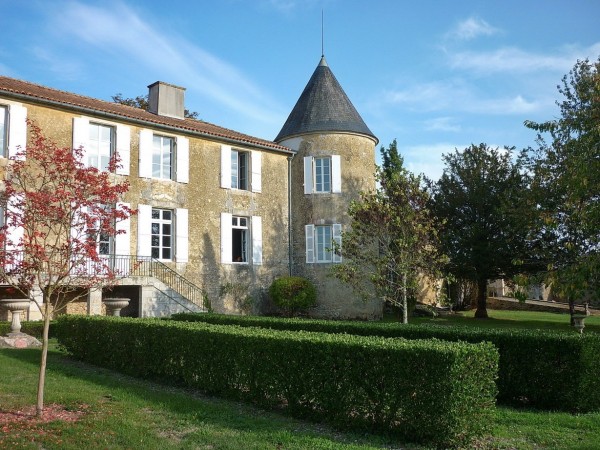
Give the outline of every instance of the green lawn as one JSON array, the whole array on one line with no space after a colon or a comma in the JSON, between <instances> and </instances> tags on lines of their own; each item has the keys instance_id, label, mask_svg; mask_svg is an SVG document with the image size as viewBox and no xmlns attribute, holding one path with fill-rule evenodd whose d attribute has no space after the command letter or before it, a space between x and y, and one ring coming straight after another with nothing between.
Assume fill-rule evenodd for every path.
<instances>
[{"instance_id":1,"label":"green lawn","mask_svg":"<svg viewBox=\"0 0 600 450\"><path fill-rule=\"evenodd\" d=\"M489 319L474 319L474 310L471 311L461 312L447 316L442 316L434 318L409 318L409 323L419 324L458 325L486 328L515 328L548 329L573 333L577 331L569 324L569 314L563 314L548 312L536 312L501 310L488 310ZM584 332L600 332L600 315L586 317ZM397 316L393 318L389 317L385 320L397 320Z\"/></svg>"},{"instance_id":2,"label":"green lawn","mask_svg":"<svg viewBox=\"0 0 600 450\"><path fill-rule=\"evenodd\" d=\"M37 425L21 423L0 424L0 449L26 448L65 449L176 449L423 449L417 446L391 441L382 436L364 435L337 432L325 426L303 422L241 404L207 397L192 391L141 381L106 370L76 362L52 347L50 351L46 403L59 403L71 410L83 409L87 413L76 423L55 422ZM580 449L600 449L600 413L575 416L568 414L516 410L502 407L497 410L493 433L470 448L535 449L543 448ZM0 412L34 404L39 350L0 350Z\"/></svg>"}]
</instances>

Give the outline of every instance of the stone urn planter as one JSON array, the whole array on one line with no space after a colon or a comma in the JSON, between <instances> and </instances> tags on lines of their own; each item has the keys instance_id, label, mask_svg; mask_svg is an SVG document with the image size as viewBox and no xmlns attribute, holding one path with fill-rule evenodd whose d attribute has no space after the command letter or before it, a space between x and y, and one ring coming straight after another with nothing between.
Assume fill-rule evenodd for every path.
<instances>
[{"instance_id":1,"label":"stone urn planter","mask_svg":"<svg viewBox=\"0 0 600 450\"><path fill-rule=\"evenodd\" d=\"M21 313L25 311L29 308L31 301L30 299L0 299L0 308L4 308L11 312L12 315L11 332L10 334L21 334Z\"/></svg>"},{"instance_id":2,"label":"stone urn planter","mask_svg":"<svg viewBox=\"0 0 600 450\"><path fill-rule=\"evenodd\" d=\"M106 298L102 299L107 308L107 315L115 316L119 316L122 309L128 306L130 299L128 298Z\"/></svg>"},{"instance_id":3,"label":"stone urn planter","mask_svg":"<svg viewBox=\"0 0 600 450\"><path fill-rule=\"evenodd\" d=\"M583 314L575 314L571 317L573 317L574 323L574 327L578 330L581 335L585 326L584 321L587 317L587 315Z\"/></svg>"}]
</instances>

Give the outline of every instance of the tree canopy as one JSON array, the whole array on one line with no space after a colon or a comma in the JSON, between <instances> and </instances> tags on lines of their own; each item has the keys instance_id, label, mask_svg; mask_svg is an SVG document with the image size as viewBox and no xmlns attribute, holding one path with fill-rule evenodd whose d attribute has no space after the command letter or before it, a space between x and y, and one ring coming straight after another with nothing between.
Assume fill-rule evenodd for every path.
<instances>
[{"instance_id":1,"label":"tree canopy","mask_svg":"<svg viewBox=\"0 0 600 450\"><path fill-rule=\"evenodd\" d=\"M542 220L539 230L542 254L549 262L547 274L554 286L570 303L587 295L600 296L600 69L600 57L596 62L578 61L570 72L564 76L557 90L563 97L558 103L560 114L559 118L539 123L527 120L524 125L538 132L537 140L538 148L531 151L528 161L533 177L533 193Z\"/></svg>"},{"instance_id":2,"label":"tree canopy","mask_svg":"<svg viewBox=\"0 0 600 450\"><path fill-rule=\"evenodd\" d=\"M441 227L440 238L443 252L449 256L448 272L457 278L476 282L478 286L478 302L476 317L487 317L486 300L488 280L509 277L526 269L523 264L516 264L517 261L531 263L529 251L532 245L527 222L531 216L526 194L527 180L521 169L521 163L512 161L513 148L492 148L483 143L443 156L445 167L441 178L436 182L429 183L432 194L430 205Z\"/></svg>"},{"instance_id":3,"label":"tree canopy","mask_svg":"<svg viewBox=\"0 0 600 450\"><path fill-rule=\"evenodd\" d=\"M427 207L428 195L421 182L421 178L410 173L403 165L403 160L398 152L395 139L387 149L381 148L383 166L376 169L376 177L379 187L375 192L362 193L359 199L350 203L349 214L352 220L350 229L343 232L343 247L344 263L334 266L333 270L336 277L348 283L363 297L367 298L375 294L391 304L402 307L405 322L407 321L408 303L407 294L415 291L426 275L437 276L442 258L438 251L438 243L434 220Z\"/></svg>"},{"instance_id":4,"label":"tree canopy","mask_svg":"<svg viewBox=\"0 0 600 450\"><path fill-rule=\"evenodd\" d=\"M0 229L0 284L12 286L22 298L29 298L37 305L44 319L42 355L38 391L37 414L42 415L46 359L48 347L48 332L51 316L65 308L68 303L87 294L86 290L114 284L118 275L111 265L110 260L100 255L98 251L100 236L113 237L125 231L117 230L117 223L127 219L134 211L118 201L129 188L128 182L115 182L110 172L101 172L82 163L83 150L58 146L43 135L39 127L28 120L30 138L27 146L10 159L6 172L2 201L7 219ZM116 157L111 160L108 170L114 170L118 163ZM35 292L42 294L43 302L39 302Z\"/></svg>"}]
</instances>

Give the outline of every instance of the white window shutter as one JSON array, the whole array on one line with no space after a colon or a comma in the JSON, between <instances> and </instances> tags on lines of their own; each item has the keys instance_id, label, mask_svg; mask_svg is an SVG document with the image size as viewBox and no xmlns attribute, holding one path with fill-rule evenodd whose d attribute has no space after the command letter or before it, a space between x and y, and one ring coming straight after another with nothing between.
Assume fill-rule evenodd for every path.
<instances>
[{"instance_id":1,"label":"white window shutter","mask_svg":"<svg viewBox=\"0 0 600 450\"><path fill-rule=\"evenodd\" d=\"M151 256L151 222L152 208L150 205L138 204L138 211L137 218L138 222L137 251L137 256Z\"/></svg>"},{"instance_id":2,"label":"white window shutter","mask_svg":"<svg viewBox=\"0 0 600 450\"><path fill-rule=\"evenodd\" d=\"M232 214L228 213L221 213L221 260L222 264L232 264Z\"/></svg>"},{"instance_id":3,"label":"white window shutter","mask_svg":"<svg viewBox=\"0 0 600 450\"><path fill-rule=\"evenodd\" d=\"M332 182L332 193L341 193L341 159L340 155L332 155L331 158Z\"/></svg>"},{"instance_id":4,"label":"white window shutter","mask_svg":"<svg viewBox=\"0 0 600 450\"><path fill-rule=\"evenodd\" d=\"M14 157L18 151L23 151L26 149L27 127L26 121L27 115L27 108L20 105L14 104L10 106L9 115L8 157Z\"/></svg>"},{"instance_id":5,"label":"white window shutter","mask_svg":"<svg viewBox=\"0 0 600 450\"><path fill-rule=\"evenodd\" d=\"M175 210L176 226L176 262L181 263L188 262L188 209L178 208Z\"/></svg>"},{"instance_id":6,"label":"white window shutter","mask_svg":"<svg viewBox=\"0 0 600 450\"><path fill-rule=\"evenodd\" d=\"M129 126L121 125L116 125L116 151L120 160L118 165L121 166L117 168L116 173L122 175L130 175L130 151L131 143L130 145L131 132Z\"/></svg>"},{"instance_id":7,"label":"white window shutter","mask_svg":"<svg viewBox=\"0 0 600 450\"><path fill-rule=\"evenodd\" d=\"M184 137L177 137L176 160L176 182L187 183L189 182L189 139Z\"/></svg>"},{"instance_id":8,"label":"white window shutter","mask_svg":"<svg viewBox=\"0 0 600 450\"><path fill-rule=\"evenodd\" d=\"M130 246L130 218L128 217L127 219L123 220L117 222L115 228L120 233L115 235L115 242L114 251L115 255L128 255L131 253ZM117 202L117 209L129 208L131 204L127 203Z\"/></svg>"},{"instance_id":9,"label":"white window shutter","mask_svg":"<svg viewBox=\"0 0 600 450\"><path fill-rule=\"evenodd\" d=\"M335 263L342 263L342 252L341 254L342 246L342 224L333 224L332 228L333 240L335 243L335 247L332 253L332 261Z\"/></svg>"},{"instance_id":10,"label":"white window shutter","mask_svg":"<svg viewBox=\"0 0 600 450\"><path fill-rule=\"evenodd\" d=\"M262 265L262 218L258 216L252 216L252 260L254 265Z\"/></svg>"},{"instance_id":11,"label":"white window shutter","mask_svg":"<svg viewBox=\"0 0 600 450\"><path fill-rule=\"evenodd\" d=\"M221 145L221 187L229 189L231 188L231 146L225 145Z\"/></svg>"},{"instance_id":12,"label":"white window shutter","mask_svg":"<svg viewBox=\"0 0 600 450\"><path fill-rule=\"evenodd\" d=\"M305 226L305 230L306 252L306 263L314 263L314 225L310 224Z\"/></svg>"},{"instance_id":13,"label":"white window shutter","mask_svg":"<svg viewBox=\"0 0 600 450\"><path fill-rule=\"evenodd\" d=\"M251 151L251 172L252 170L251 187L253 192L262 192L262 153L259 151Z\"/></svg>"},{"instance_id":14,"label":"white window shutter","mask_svg":"<svg viewBox=\"0 0 600 450\"><path fill-rule=\"evenodd\" d=\"M304 194L312 194L313 190L313 157L307 156L309 157L304 157Z\"/></svg>"},{"instance_id":15,"label":"white window shutter","mask_svg":"<svg viewBox=\"0 0 600 450\"><path fill-rule=\"evenodd\" d=\"M82 148L82 158L81 162L88 168L88 162L86 152L88 146L89 130L89 119L80 117L73 118L73 148L75 149Z\"/></svg>"},{"instance_id":16,"label":"white window shutter","mask_svg":"<svg viewBox=\"0 0 600 450\"><path fill-rule=\"evenodd\" d=\"M152 166L153 144L153 134L151 130L145 129L140 130L139 143L139 176L145 178L152 178Z\"/></svg>"}]
</instances>

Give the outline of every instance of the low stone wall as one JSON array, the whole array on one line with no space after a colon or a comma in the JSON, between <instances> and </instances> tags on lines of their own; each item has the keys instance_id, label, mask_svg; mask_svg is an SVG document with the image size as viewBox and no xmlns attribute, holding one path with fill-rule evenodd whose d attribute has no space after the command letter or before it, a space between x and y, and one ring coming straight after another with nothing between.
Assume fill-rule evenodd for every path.
<instances>
[{"instance_id":1,"label":"low stone wall","mask_svg":"<svg viewBox=\"0 0 600 450\"><path fill-rule=\"evenodd\" d=\"M487 297L487 305L488 309L505 310L532 311L561 313L568 314L569 312L568 304L531 300L527 300L524 304L515 299L504 297ZM584 309L582 305L576 305L576 311L583 313ZM590 309L590 313L593 315L600 315L600 311L594 309Z\"/></svg>"}]
</instances>

